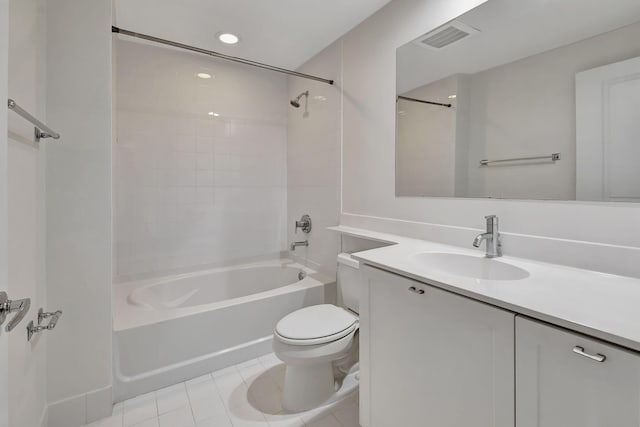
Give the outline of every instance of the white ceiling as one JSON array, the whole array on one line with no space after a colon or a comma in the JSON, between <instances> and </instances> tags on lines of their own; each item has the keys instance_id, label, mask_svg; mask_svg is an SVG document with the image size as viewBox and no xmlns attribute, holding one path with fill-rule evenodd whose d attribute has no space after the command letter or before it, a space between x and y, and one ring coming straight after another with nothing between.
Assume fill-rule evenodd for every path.
<instances>
[{"instance_id":1,"label":"white ceiling","mask_svg":"<svg viewBox=\"0 0 640 427\"><path fill-rule=\"evenodd\" d=\"M617 0L605 3L601 0L490 0L456 19L480 31L475 35L437 51L428 50L410 42L397 50L397 93L404 93L412 89L457 73L471 74L572 43L640 21L640 0ZM432 29L425 28L425 33Z\"/></svg>"},{"instance_id":2,"label":"white ceiling","mask_svg":"<svg viewBox=\"0 0 640 427\"><path fill-rule=\"evenodd\" d=\"M390 1L386 0L184 0L114 0L116 26L138 32L281 67L295 69ZM233 46L225 45L217 40L216 34L222 31L231 32L241 37L241 42Z\"/></svg>"}]
</instances>

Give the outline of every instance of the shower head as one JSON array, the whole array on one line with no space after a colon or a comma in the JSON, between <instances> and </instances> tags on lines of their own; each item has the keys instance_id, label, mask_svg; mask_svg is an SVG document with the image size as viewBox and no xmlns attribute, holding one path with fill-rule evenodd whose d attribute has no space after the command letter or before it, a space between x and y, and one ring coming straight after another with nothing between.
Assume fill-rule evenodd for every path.
<instances>
[{"instance_id":1,"label":"shower head","mask_svg":"<svg viewBox=\"0 0 640 427\"><path fill-rule=\"evenodd\" d=\"M294 99L290 101L290 103L293 107L298 108L300 107L300 100L303 96L308 97L309 93L309 91L305 91L299 95Z\"/></svg>"}]
</instances>

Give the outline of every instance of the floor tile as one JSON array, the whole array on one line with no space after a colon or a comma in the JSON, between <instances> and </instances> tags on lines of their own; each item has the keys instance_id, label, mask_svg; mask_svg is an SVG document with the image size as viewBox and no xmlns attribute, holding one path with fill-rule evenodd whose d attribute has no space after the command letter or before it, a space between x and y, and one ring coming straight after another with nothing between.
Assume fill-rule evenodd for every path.
<instances>
[{"instance_id":1,"label":"floor tile","mask_svg":"<svg viewBox=\"0 0 640 427\"><path fill-rule=\"evenodd\" d=\"M253 380L256 377L265 372L265 368L262 364L258 363L239 369L238 370L243 379L247 384Z\"/></svg>"},{"instance_id":2,"label":"floor tile","mask_svg":"<svg viewBox=\"0 0 640 427\"><path fill-rule=\"evenodd\" d=\"M244 383L235 388L226 401L225 404L227 411L234 427L262 426L263 427L267 425L264 414L250 404L249 400L250 400L248 388Z\"/></svg>"},{"instance_id":3,"label":"floor tile","mask_svg":"<svg viewBox=\"0 0 640 427\"><path fill-rule=\"evenodd\" d=\"M214 381L210 380L187 386L187 390L191 407L195 421L198 422L211 418L222 419L228 419L227 412Z\"/></svg>"},{"instance_id":4,"label":"floor tile","mask_svg":"<svg viewBox=\"0 0 640 427\"><path fill-rule=\"evenodd\" d=\"M186 386L193 385L198 383L212 380L212 378L211 374L206 374L189 380L185 382Z\"/></svg>"},{"instance_id":5,"label":"floor tile","mask_svg":"<svg viewBox=\"0 0 640 427\"><path fill-rule=\"evenodd\" d=\"M86 427L123 427L123 415L121 412L112 415L112 416L93 422Z\"/></svg>"},{"instance_id":6,"label":"floor tile","mask_svg":"<svg viewBox=\"0 0 640 427\"><path fill-rule=\"evenodd\" d=\"M153 392L130 399L124 402L124 414L123 423L124 427L129 427L149 419L158 417L155 395Z\"/></svg>"},{"instance_id":7,"label":"floor tile","mask_svg":"<svg viewBox=\"0 0 640 427\"><path fill-rule=\"evenodd\" d=\"M239 387L245 384L243 379L239 372L235 371L237 372L215 378L214 382L222 398L226 401L233 392Z\"/></svg>"},{"instance_id":8,"label":"floor tile","mask_svg":"<svg viewBox=\"0 0 640 427\"><path fill-rule=\"evenodd\" d=\"M339 421L331 414L328 415L321 418L315 419L305 424L306 427L342 427Z\"/></svg>"},{"instance_id":9,"label":"floor tile","mask_svg":"<svg viewBox=\"0 0 640 427\"><path fill-rule=\"evenodd\" d=\"M344 427L359 427L359 422L358 407L352 400L348 399L343 403L338 405L332 410L332 413L340 423Z\"/></svg>"},{"instance_id":10,"label":"floor tile","mask_svg":"<svg viewBox=\"0 0 640 427\"><path fill-rule=\"evenodd\" d=\"M191 410L190 406L186 406L180 409L165 413L159 417L159 423L160 427L193 427L195 423Z\"/></svg>"},{"instance_id":11,"label":"floor tile","mask_svg":"<svg viewBox=\"0 0 640 427\"><path fill-rule=\"evenodd\" d=\"M162 415L162 414L180 409L189 405L189 400L187 394L186 388L184 383L181 383L156 391L156 398L158 410L158 414Z\"/></svg>"},{"instance_id":12,"label":"floor tile","mask_svg":"<svg viewBox=\"0 0 640 427\"><path fill-rule=\"evenodd\" d=\"M238 372L236 366L229 366L231 367L224 368L217 371L212 372L212 376L215 380L216 377L224 376L230 374L236 373Z\"/></svg>"},{"instance_id":13,"label":"floor tile","mask_svg":"<svg viewBox=\"0 0 640 427\"><path fill-rule=\"evenodd\" d=\"M238 370L241 370L248 367L255 365L260 365L260 362L258 358L255 358L235 365Z\"/></svg>"},{"instance_id":14,"label":"floor tile","mask_svg":"<svg viewBox=\"0 0 640 427\"><path fill-rule=\"evenodd\" d=\"M298 414L290 414L282 413L274 415L270 414L265 414L266 419L269 427L301 427L305 426L304 422Z\"/></svg>"},{"instance_id":15,"label":"floor tile","mask_svg":"<svg viewBox=\"0 0 640 427\"><path fill-rule=\"evenodd\" d=\"M274 353L270 353L270 354L265 355L258 358L261 364L267 369L272 367L273 366L283 363Z\"/></svg>"},{"instance_id":16,"label":"floor tile","mask_svg":"<svg viewBox=\"0 0 640 427\"><path fill-rule=\"evenodd\" d=\"M209 418L201 421L196 424L196 427L233 427L233 426L229 418L225 415L224 419L213 418Z\"/></svg>"},{"instance_id":17,"label":"floor tile","mask_svg":"<svg viewBox=\"0 0 640 427\"><path fill-rule=\"evenodd\" d=\"M112 416L84 427L350 427L358 427L358 392L343 397L341 401L305 412L290 414L283 410L281 401L285 367L272 353L255 359L150 393L114 405Z\"/></svg>"},{"instance_id":18,"label":"floor tile","mask_svg":"<svg viewBox=\"0 0 640 427\"><path fill-rule=\"evenodd\" d=\"M131 427L159 427L158 418L154 418L147 420L137 424Z\"/></svg>"}]
</instances>

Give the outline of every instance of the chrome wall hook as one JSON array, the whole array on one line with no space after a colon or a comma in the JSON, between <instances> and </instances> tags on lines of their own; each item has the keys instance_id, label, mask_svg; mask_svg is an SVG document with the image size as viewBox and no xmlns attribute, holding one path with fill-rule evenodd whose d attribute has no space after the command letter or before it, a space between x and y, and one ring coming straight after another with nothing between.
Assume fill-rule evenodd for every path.
<instances>
[{"instance_id":1,"label":"chrome wall hook","mask_svg":"<svg viewBox=\"0 0 640 427\"><path fill-rule=\"evenodd\" d=\"M62 314L62 310L58 310L54 312L44 312L41 307L38 311L38 324L36 327L31 320L27 326L28 340L29 342L33 335L41 332L46 330L50 330L54 329L58 321ZM51 319L47 325L41 325L44 319L51 318Z\"/></svg>"}]
</instances>

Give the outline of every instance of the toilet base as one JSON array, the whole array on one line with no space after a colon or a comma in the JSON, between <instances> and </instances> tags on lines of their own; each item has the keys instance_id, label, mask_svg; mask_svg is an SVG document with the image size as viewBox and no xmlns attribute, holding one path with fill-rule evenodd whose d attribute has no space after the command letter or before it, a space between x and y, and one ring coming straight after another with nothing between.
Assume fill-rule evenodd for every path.
<instances>
[{"instance_id":1,"label":"toilet base","mask_svg":"<svg viewBox=\"0 0 640 427\"><path fill-rule=\"evenodd\" d=\"M282 403L284 408L288 411L295 412L303 411L317 407L326 402L336 391L333 367L332 362L310 365L287 365L286 368Z\"/></svg>"}]
</instances>

